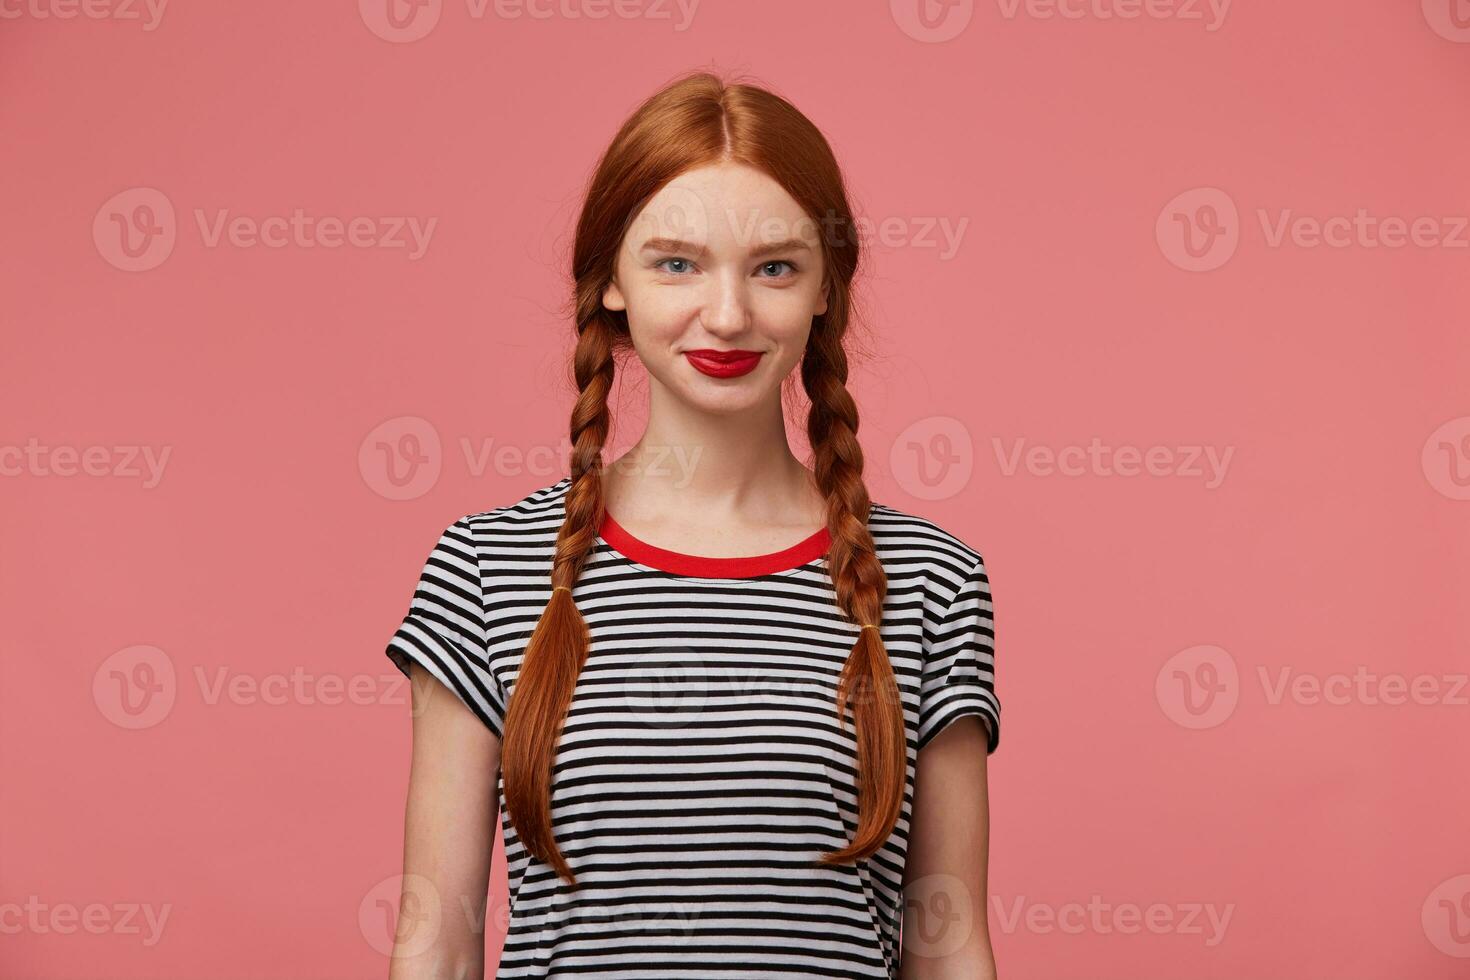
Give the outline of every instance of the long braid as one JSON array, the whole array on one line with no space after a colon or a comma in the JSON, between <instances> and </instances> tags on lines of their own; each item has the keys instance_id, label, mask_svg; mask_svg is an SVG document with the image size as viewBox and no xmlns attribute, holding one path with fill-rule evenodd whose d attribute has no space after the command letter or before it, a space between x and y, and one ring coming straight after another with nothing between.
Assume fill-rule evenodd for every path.
<instances>
[{"instance_id":1,"label":"long braid","mask_svg":"<svg viewBox=\"0 0 1470 980\"><path fill-rule=\"evenodd\" d=\"M863 455L856 437L858 420L855 402L846 387L847 359L839 338L818 317L802 363L801 378L811 403L807 430L814 457L814 478L827 503L831 546L827 560L837 603L857 624L880 624L887 583L867 522L871 501L862 477ZM849 846L820 857L823 864L837 864L868 857L883 846L901 814L906 768L906 735L896 679L878 630L860 628L839 680L836 707L840 724L845 722L846 708L852 707L857 743L859 825Z\"/></svg>"},{"instance_id":2,"label":"long braid","mask_svg":"<svg viewBox=\"0 0 1470 980\"><path fill-rule=\"evenodd\" d=\"M577 882L551 831L550 786L557 745L578 678L590 648L590 631L570 592L578 578L593 547L603 512L602 451L610 429L609 397L615 373L615 330L607 321L605 311L591 312L581 322L573 367L579 392L571 417L571 481L565 496L566 517L558 532L552 564L552 595L528 642L506 714L502 764L507 814L526 850L550 866L574 888Z\"/></svg>"}]
</instances>

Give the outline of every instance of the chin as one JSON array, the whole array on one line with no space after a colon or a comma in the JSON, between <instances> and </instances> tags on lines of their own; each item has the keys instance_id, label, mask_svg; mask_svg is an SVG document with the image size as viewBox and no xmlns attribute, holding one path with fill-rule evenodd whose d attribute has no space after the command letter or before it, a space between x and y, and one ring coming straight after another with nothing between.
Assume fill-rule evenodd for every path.
<instances>
[{"instance_id":1,"label":"chin","mask_svg":"<svg viewBox=\"0 0 1470 980\"><path fill-rule=\"evenodd\" d=\"M749 410L762 402L764 394L755 384L741 385L737 388L728 382L717 382L713 379L705 379L712 383L706 386L696 382L696 390L681 390L681 398L692 407L708 414L736 414ZM723 390L715 390L716 384L724 384Z\"/></svg>"}]
</instances>

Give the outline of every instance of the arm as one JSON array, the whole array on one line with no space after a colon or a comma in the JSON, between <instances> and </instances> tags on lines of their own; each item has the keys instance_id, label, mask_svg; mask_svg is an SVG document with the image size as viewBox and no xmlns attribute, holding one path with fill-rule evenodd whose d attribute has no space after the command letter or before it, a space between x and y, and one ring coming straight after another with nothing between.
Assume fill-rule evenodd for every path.
<instances>
[{"instance_id":1,"label":"arm","mask_svg":"<svg viewBox=\"0 0 1470 980\"><path fill-rule=\"evenodd\" d=\"M988 858L987 721L970 714L956 719L920 751L916 768L912 825L904 875L905 894L900 980L996 980L997 974L988 928L987 870Z\"/></svg>"},{"instance_id":2,"label":"arm","mask_svg":"<svg viewBox=\"0 0 1470 980\"><path fill-rule=\"evenodd\" d=\"M498 812L497 780L500 762L500 741L465 704L416 662L410 665L413 711L413 749L405 818L404 881L389 980L484 980L484 930L490 866Z\"/></svg>"}]
</instances>

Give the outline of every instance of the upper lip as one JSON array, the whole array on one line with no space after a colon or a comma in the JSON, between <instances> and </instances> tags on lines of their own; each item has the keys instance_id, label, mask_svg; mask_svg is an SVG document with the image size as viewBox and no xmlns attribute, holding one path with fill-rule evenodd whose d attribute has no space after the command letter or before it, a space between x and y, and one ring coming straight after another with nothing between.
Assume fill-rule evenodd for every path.
<instances>
[{"instance_id":1,"label":"upper lip","mask_svg":"<svg viewBox=\"0 0 1470 980\"><path fill-rule=\"evenodd\" d=\"M698 356L705 359L726 362L744 359L754 356L758 356L761 352L745 350L725 350L701 349L686 351L686 354Z\"/></svg>"}]
</instances>

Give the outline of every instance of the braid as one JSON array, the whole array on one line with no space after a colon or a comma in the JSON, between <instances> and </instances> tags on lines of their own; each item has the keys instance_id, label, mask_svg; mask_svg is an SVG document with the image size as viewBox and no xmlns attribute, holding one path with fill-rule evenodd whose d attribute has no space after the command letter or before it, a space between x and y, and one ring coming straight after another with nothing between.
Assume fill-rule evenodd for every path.
<instances>
[{"instance_id":1,"label":"braid","mask_svg":"<svg viewBox=\"0 0 1470 980\"><path fill-rule=\"evenodd\" d=\"M573 600L572 590L594 545L603 512L602 452L610 427L609 397L615 373L615 329L604 312L593 312L581 321L574 359L575 377L579 392L571 417L571 481L565 497L566 515L557 536L552 567L552 594L528 642L506 714L502 750L502 770L507 814L525 848L575 888L575 878L551 831L550 787L557 746L579 676L590 648L590 630Z\"/></svg>"},{"instance_id":2,"label":"braid","mask_svg":"<svg viewBox=\"0 0 1470 980\"><path fill-rule=\"evenodd\" d=\"M880 624L887 583L867 522L871 501L862 477L863 455L856 437L858 421L855 403L846 387L847 359L839 338L818 316L801 367L801 378L811 403L808 425L816 485L827 501L831 545L828 562L837 603L857 624ZM896 679L878 630L861 629L840 676L836 701L839 724L844 724L848 705L853 709L857 744L859 825L850 845L821 856L822 864L834 864L868 857L882 847L899 819L906 780L907 743Z\"/></svg>"}]
</instances>

